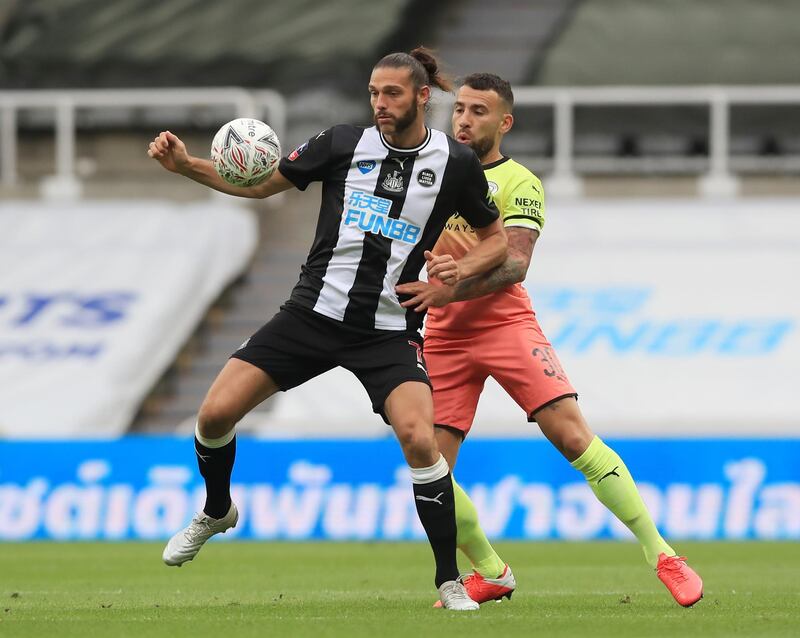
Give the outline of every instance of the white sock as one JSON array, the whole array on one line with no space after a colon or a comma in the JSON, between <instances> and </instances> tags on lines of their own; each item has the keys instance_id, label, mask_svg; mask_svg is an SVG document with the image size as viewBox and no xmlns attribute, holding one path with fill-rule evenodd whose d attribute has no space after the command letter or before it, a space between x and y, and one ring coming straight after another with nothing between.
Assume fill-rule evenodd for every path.
<instances>
[{"instance_id":1,"label":"white sock","mask_svg":"<svg viewBox=\"0 0 800 638\"><path fill-rule=\"evenodd\" d=\"M228 433L219 438L212 439L203 437L200 433L198 425L196 425L195 432L195 437L202 446L212 449L223 447L232 441L236 433L234 426Z\"/></svg>"},{"instance_id":2,"label":"white sock","mask_svg":"<svg viewBox=\"0 0 800 638\"><path fill-rule=\"evenodd\" d=\"M440 454L438 461L433 465L429 467L419 468L410 468L412 483L417 484L424 484L431 483L444 477L451 471L444 457Z\"/></svg>"}]
</instances>

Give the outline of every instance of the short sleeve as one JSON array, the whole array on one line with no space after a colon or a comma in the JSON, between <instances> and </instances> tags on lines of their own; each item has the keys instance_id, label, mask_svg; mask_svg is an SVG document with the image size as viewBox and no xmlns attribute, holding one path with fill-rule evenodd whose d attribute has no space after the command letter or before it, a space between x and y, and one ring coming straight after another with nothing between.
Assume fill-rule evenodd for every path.
<instances>
[{"instance_id":1,"label":"short sleeve","mask_svg":"<svg viewBox=\"0 0 800 638\"><path fill-rule=\"evenodd\" d=\"M323 180L328 172L332 157L332 147L333 129L327 129L296 148L286 156L281 159L278 170L287 179L300 190L305 190L311 182Z\"/></svg>"},{"instance_id":2,"label":"short sleeve","mask_svg":"<svg viewBox=\"0 0 800 638\"><path fill-rule=\"evenodd\" d=\"M456 211L474 228L484 228L500 217L498 211L491 197L483 168L474 152L470 151L469 155L466 159L467 165L467 171L459 191L458 200L456 204Z\"/></svg>"},{"instance_id":3,"label":"short sleeve","mask_svg":"<svg viewBox=\"0 0 800 638\"><path fill-rule=\"evenodd\" d=\"M504 227L518 227L527 228L541 232L545 222L544 193L541 181L534 175L530 173L505 195L501 205Z\"/></svg>"}]
</instances>

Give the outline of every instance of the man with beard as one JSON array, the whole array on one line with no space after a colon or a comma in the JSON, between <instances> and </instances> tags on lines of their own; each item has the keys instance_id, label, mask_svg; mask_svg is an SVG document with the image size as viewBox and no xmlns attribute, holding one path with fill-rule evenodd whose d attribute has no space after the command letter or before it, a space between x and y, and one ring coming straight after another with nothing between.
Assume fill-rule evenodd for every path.
<instances>
[{"instance_id":1,"label":"man with beard","mask_svg":"<svg viewBox=\"0 0 800 638\"><path fill-rule=\"evenodd\" d=\"M525 279L535 244L545 224L543 186L537 177L500 151L500 143L513 124L513 93L509 83L496 75L483 73L467 76L457 94L452 121L455 139L473 148L483 164L494 201L500 211L508 237L509 258L498 268L474 277L460 279L455 286L440 285L436 280L398 285L398 293L414 295L401 305L421 311L429 310L425 333L425 353L434 392L436 439L443 454L452 469L463 441L471 426L486 377L493 376L572 465L582 473L598 499L631 530L641 544L646 560L680 605L690 606L702 598L702 580L659 534L622 459L588 428L576 401L577 395L552 347L543 334L521 282ZM516 584L510 568L494 551L480 527L474 507L456 483L455 491L459 546L473 563L474 573L465 579L468 595L479 603L511 596ZM432 252L457 256L469 250L477 240L468 220L453 216Z\"/></svg>"},{"instance_id":2,"label":"man with beard","mask_svg":"<svg viewBox=\"0 0 800 638\"><path fill-rule=\"evenodd\" d=\"M148 154L165 168L227 194L263 198L293 187L303 190L314 180L324 183L316 236L296 287L281 310L232 355L212 385L200 408L195 435L197 460L208 494L202 511L168 542L162 557L169 566L192 560L207 539L236 525L238 514L229 492L235 453L235 425L247 412L278 391L286 391L338 365L352 371L368 392L375 412L393 427L410 469L418 515L432 547L436 565L435 581L443 607L455 610L477 610L458 577L453 485L448 465L438 449L434 432L431 388L422 354L420 330L423 315L402 307L393 287L416 279L426 261L429 275L451 285L500 265L506 258L506 241L481 165L470 148L425 125L424 113L434 85L448 91L452 86L439 72L436 59L425 49L387 55L373 68L368 88L376 126L368 128L340 125L325 130L282 159L277 170L264 184L240 188L222 181L209 161L190 156L180 138L164 130L149 145ZM449 217L457 212L471 223L479 242L457 260L447 255L433 256L429 253Z\"/></svg>"}]
</instances>

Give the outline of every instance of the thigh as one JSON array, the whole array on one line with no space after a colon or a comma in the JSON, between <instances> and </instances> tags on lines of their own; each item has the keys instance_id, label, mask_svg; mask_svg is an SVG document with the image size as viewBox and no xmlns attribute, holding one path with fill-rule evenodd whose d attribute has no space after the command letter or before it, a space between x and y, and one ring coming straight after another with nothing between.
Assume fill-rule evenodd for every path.
<instances>
[{"instance_id":1,"label":"thigh","mask_svg":"<svg viewBox=\"0 0 800 638\"><path fill-rule=\"evenodd\" d=\"M388 421L400 436L410 430L423 427L431 433L429 439L433 440L433 405L431 395L431 390L429 386L415 381L402 382L389 393L382 408Z\"/></svg>"},{"instance_id":2,"label":"thigh","mask_svg":"<svg viewBox=\"0 0 800 638\"><path fill-rule=\"evenodd\" d=\"M415 381L425 385L424 391L429 395L431 386L423 353L421 335L411 332L399 331L395 334L383 332L361 340L342 350L339 359L339 364L353 373L359 380L369 395L372 405L373 411L381 415L386 422L391 423L383 407L389 395L402 384Z\"/></svg>"},{"instance_id":3,"label":"thigh","mask_svg":"<svg viewBox=\"0 0 800 638\"><path fill-rule=\"evenodd\" d=\"M244 361L232 358L227 362L210 387L200 409L200 418L205 428L213 430L210 436L221 436L250 411L277 391L279 387L270 376L258 367Z\"/></svg>"},{"instance_id":4,"label":"thigh","mask_svg":"<svg viewBox=\"0 0 800 638\"><path fill-rule=\"evenodd\" d=\"M474 339L452 339L437 337L426 337L424 352L433 389L434 413L434 421L436 425L459 430L462 438L466 436L472 425L480 396L487 374L475 364Z\"/></svg>"},{"instance_id":5,"label":"thigh","mask_svg":"<svg viewBox=\"0 0 800 638\"><path fill-rule=\"evenodd\" d=\"M552 346L548 341L535 321L528 321L488 331L484 336L481 350L482 354L482 363L491 375L526 413L529 421L535 421L536 412L549 404L566 397L576 397L577 393L570 382Z\"/></svg>"},{"instance_id":6,"label":"thigh","mask_svg":"<svg viewBox=\"0 0 800 638\"><path fill-rule=\"evenodd\" d=\"M334 367L335 363L330 353L336 350L339 336L328 321L309 312L290 310L284 308L242 345L231 357L248 363L260 369L274 381L278 389L283 391L293 388Z\"/></svg>"}]
</instances>

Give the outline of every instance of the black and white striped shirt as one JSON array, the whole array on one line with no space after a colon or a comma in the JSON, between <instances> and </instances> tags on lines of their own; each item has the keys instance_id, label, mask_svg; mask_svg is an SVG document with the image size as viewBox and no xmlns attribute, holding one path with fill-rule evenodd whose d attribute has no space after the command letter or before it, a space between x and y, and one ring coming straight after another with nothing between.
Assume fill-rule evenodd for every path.
<instances>
[{"instance_id":1,"label":"black and white striped shirt","mask_svg":"<svg viewBox=\"0 0 800 638\"><path fill-rule=\"evenodd\" d=\"M414 149L393 148L375 127L365 128L339 124L322 132L281 159L279 171L301 191L314 181L323 181L323 189L318 223L313 244L290 302L353 326L384 330L418 330L421 326L424 314L402 308L395 290L397 284L416 280L425 263L424 251L432 248L449 217L458 211L473 227L483 228L499 217L488 193L488 185L478 158L468 146L460 144L438 130L428 129L424 142Z\"/></svg>"}]
</instances>

